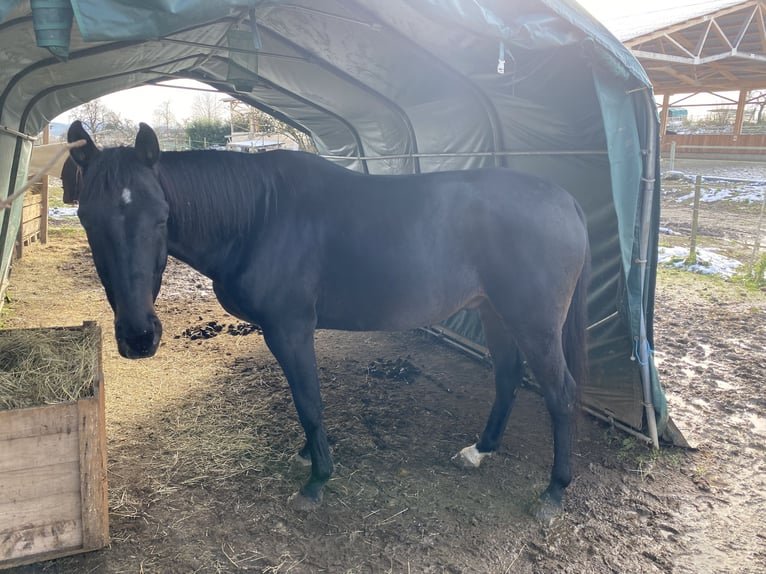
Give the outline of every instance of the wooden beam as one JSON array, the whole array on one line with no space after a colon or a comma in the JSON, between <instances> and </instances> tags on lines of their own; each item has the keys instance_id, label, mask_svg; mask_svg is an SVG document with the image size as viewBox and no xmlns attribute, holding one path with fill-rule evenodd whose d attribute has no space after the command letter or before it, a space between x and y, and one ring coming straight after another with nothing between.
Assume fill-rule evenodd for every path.
<instances>
[{"instance_id":1,"label":"wooden beam","mask_svg":"<svg viewBox=\"0 0 766 574\"><path fill-rule=\"evenodd\" d=\"M40 240L41 244L47 244L48 234L48 222L49 200L49 176L47 175L42 179L41 190L41 200L40 215L41 219L40 226ZM50 123L44 128L43 135L43 144L47 146L50 142Z\"/></svg>"},{"instance_id":2,"label":"wooden beam","mask_svg":"<svg viewBox=\"0 0 766 574\"><path fill-rule=\"evenodd\" d=\"M742 134L742 128L744 116L744 110L747 100L747 91L742 89L739 93L739 98L737 106L733 134L735 137Z\"/></svg>"},{"instance_id":3,"label":"wooden beam","mask_svg":"<svg viewBox=\"0 0 766 574\"><path fill-rule=\"evenodd\" d=\"M624 44L630 49L637 45L653 40L665 35L688 29L713 19L743 10L754 6L760 3L760 0L750 0L749 2L745 2L688 20L669 26L626 40Z\"/></svg>"},{"instance_id":4,"label":"wooden beam","mask_svg":"<svg viewBox=\"0 0 766 574\"><path fill-rule=\"evenodd\" d=\"M748 18L746 18L741 27L733 46L734 48L738 48L753 20L759 10L759 6L755 6L750 14Z\"/></svg>"},{"instance_id":5,"label":"wooden beam","mask_svg":"<svg viewBox=\"0 0 766 574\"><path fill-rule=\"evenodd\" d=\"M760 41L762 53L766 54L766 23L764 20L764 10L762 6L759 6L757 16L757 25Z\"/></svg>"},{"instance_id":6,"label":"wooden beam","mask_svg":"<svg viewBox=\"0 0 766 574\"><path fill-rule=\"evenodd\" d=\"M695 56L699 57L701 54L709 34L710 30L712 26L713 20L710 20L706 29L704 33L699 37L695 51Z\"/></svg>"},{"instance_id":7,"label":"wooden beam","mask_svg":"<svg viewBox=\"0 0 766 574\"><path fill-rule=\"evenodd\" d=\"M660 133L662 137L666 133L666 129L669 112L669 108L670 94L664 94L660 118Z\"/></svg>"}]
</instances>

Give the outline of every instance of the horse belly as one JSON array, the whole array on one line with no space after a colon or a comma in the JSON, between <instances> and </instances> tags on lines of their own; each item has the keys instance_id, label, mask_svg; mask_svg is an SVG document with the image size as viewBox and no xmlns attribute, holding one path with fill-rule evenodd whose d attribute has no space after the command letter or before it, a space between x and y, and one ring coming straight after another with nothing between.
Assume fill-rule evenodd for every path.
<instances>
[{"instance_id":1,"label":"horse belly","mask_svg":"<svg viewBox=\"0 0 766 574\"><path fill-rule=\"evenodd\" d=\"M484 297L477 281L446 280L426 282L402 273L398 276L381 277L359 276L347 274L322 291L322 296L317 303L318 328L360 331L391 331L412 329L437 323L464 307L477 305Z\"/></svg>"}]
</instances>

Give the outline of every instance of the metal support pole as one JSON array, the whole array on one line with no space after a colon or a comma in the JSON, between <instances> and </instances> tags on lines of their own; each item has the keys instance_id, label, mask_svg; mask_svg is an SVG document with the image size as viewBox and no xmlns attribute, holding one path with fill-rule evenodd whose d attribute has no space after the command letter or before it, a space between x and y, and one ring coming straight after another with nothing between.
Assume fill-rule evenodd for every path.
<instances>
[{"instance_id":1,"label":"metal support pole","mask_svg":"<svg viewBox=\"0 0 766 574\"><path fill-rule=\"evenodd\" d=\"M647 140L644 161L644 176L642 180L641 222L640 235L639 256L640 298L641 304L637 350L637 357L639 361L644 400L645 412L649 434L654 449L659 450L658 431L652 391L650 365L651 358L647 333L645 301L646 297L648 253L649 249L651 214L656 173L655 172L656 139L655 124L651 121L657 112L652 95L644 92L641 96L644 100L648 119Z\"/></svg>"}]
</instances>

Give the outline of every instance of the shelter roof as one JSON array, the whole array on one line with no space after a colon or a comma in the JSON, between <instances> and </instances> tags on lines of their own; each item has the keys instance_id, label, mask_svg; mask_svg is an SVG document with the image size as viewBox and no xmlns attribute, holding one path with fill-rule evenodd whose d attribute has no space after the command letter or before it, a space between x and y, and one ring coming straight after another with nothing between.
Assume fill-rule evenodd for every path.
<instances>
[{"instance_id":1,"label":"shelter roof","mask_svg":"<svg viewBox=\"0 0 766 574\"><path fill-rule=\"evenodd\" d=\"M54 117L78 105L119 90L183 77L198 80L268 113L310 135L318 152L349 168L374 174L410 173L506 166L541 176L566 188L579 200L587 214L594 274L599 286L591 291L591 375L583 400L634 429L643 427L644 403L654 403L660 422L666 418L666 404L647 349L652 338L652 315L658 200L658 124L648 76L628 49L573 0L216 0L64 0L52 15L46 3L27 0L0 0L0 186L10 193L26 175L34 135ZM5 277L21 218L21 202L0 215L0 277ZM635 348L645 355L643 363L628 360ZM644 380L656 390L642 402ZM143 102L149 115L153 102ZM647 345L634 344L646 336Z\"/></svg>"},{"instance_id":2,"label":"shelter roof","mask_svg":"<svg viewBox=\"0 0 766 574\"><path fill-rule=\"evenodd\" d=\"M657 94L688 93L710 91L766 89L766 0L748 0L735 2L725 1L698 3L681 11L669 11L661 27L632 34L624 30L617 33L645 69Z\"/></svg>"}]
</instances>

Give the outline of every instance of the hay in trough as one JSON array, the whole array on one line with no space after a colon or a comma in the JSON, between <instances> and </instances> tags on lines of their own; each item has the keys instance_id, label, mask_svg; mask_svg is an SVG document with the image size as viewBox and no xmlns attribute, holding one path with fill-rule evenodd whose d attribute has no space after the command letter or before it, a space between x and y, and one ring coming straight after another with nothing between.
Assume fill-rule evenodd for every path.
<instances>
[{"instance_id":1,"label":"hay in trough","mask_svg":"<svg viewBox=\"0 0 766 574\"><path fill-rule=\"evenodd\" d=\"M15 409L73 401L93 395L93 383L98 373L100 333L96 327L85 326L81 328L20 329L0 330L0 409Z\"/></svg>"}]
</instances>

